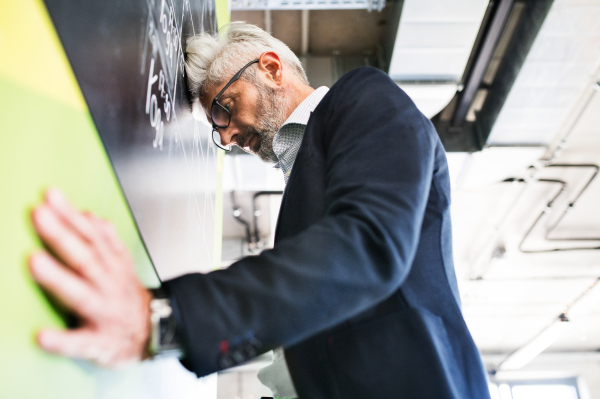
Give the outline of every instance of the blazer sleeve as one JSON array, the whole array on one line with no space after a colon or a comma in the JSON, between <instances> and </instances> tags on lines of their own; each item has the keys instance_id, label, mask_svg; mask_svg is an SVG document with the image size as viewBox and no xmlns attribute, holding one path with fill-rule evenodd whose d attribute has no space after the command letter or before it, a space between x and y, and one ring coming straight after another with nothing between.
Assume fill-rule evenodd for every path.
<instances>
[{"instance_id":1,"label":"blazer sleeve","mask_svg":"<svg viewBox=\"0 0 600 399\"><path fill-rule=\"evenodd\" d=\"M439 142L433 127L401 89L383 73L372 68L362 68L343 77L310 118L324 122L323 148L327 171L325 187L326 213L322 219L295 236L278 241L274 249L240 260L226 269L204 274L189 274L164 283L179 306L181 332L187 353L186 366L200 376L214 372L278 346L290 346L339 323L380 302L398 289L408 274L415 255L432 178L435 147Z\"/></svg>"}]
</instances>

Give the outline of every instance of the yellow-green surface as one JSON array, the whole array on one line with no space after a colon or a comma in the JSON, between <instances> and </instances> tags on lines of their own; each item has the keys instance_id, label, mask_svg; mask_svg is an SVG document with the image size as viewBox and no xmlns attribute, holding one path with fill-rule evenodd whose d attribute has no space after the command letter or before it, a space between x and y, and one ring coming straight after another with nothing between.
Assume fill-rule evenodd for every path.
<instances>
[{"instance_id":1,"label":"yellow-green surface","mask_svg":"<svg viewBox=\"0 0 600 399\"><path fill-rule=\"evenodd\" d=\"M48 355L39 350L34 343L34 335L39 328L49 326L61 327L63 323L28 275L26 264L26 256L41 245L33 233L29 218L30 209L40 201L44 189L51 186L60 187L76 205L109 219L116 225L121 237L129 246L136 260L140 277L147 286L156 286L158 281L147 257L73 74L45 8L41 0L0 0L0 288L0 398L125 398L138 369L134 368L115 374L96 369L88 364ZM220 258L220 239L217 240L215 257ZM219 186L216 203L222 206ZM221 232L221 222L216 220L216 231ZM219 153L219 165L223 157Z\"/></svg>"},{"instance_id":2,"label":"yellow-green surface","mask_svg":"<svg viewBox=\"0 0 600 399\"><path fill-rule=\"evenodd\" d=\"M34 345L34 333L43 326L63 326L61 321L27 273L26 256L40 246L29 221L29 210L40 200L44 187L59 186L77 206L90 210L113 221L122 237L134 253L142 280L149 285L157 285L157 280L140 241L86 106L43 4L38 0L22 0L0 2L0 269L0 398L96 398L99 388L98 371L88 365L44 354ZM120 383L109 389L122 390L127 383L127 374L136 372L131 369L124 372Z\"/></svg>"}]
</instances>

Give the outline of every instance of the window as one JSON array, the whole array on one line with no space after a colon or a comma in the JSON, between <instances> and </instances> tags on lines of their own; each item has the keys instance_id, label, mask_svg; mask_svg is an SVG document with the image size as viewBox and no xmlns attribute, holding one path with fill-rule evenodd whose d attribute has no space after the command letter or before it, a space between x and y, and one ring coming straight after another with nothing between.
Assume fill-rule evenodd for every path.
<instances>
[{"instance_id":1,"label":"window","mask_svg":"<svg viewBox=\"0 0 600 399\"><path fill-rule=\"evenodd\" d=\"M569 378L567 379L539 380L516 380L508 381L498 380L490 382L490 393L492 399L536 399L540 398L549 399L580 399L576 378Z\"/></svg>"}]
</instances>

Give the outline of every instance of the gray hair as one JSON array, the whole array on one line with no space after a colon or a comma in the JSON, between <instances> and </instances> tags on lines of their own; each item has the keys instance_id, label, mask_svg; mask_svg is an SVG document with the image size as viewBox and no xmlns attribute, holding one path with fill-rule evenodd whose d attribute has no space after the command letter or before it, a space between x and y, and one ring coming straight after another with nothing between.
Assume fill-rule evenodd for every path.
<instances>
[{"instance_id":1,"label":"gray hair","mask_svg":"<svg viewBox=\"0 0 600 399\"><path fill-rule=\"evenodd\" d=\"M186 52L187 56L185 66L189 87L193 100L194 115L201 111L199 100L199 96L210 87L222 84L225 80L230 78L248 62L258 58L263 53L269 51L275 52L298 80L303 83L308 85L306 74L299 59L285 44L257 26L242 22L232 22L222 27L217 34L201 34L193 36L187 39ZM256 73L246 73L241 76L246 80L256 84Z\"/></svg>"}]
</instances>

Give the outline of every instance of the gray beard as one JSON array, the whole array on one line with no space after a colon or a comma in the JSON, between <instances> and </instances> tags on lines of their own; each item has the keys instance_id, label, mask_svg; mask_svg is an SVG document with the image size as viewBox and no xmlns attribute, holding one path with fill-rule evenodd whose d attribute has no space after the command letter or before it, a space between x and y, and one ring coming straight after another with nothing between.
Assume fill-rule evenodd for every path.
<instances>
[{"instance_id":1,"label":"gray beard","mask_svg":"<svg viewBox=\"0 0 600 399\"><path fill-rule=\"evenodd\" d=\"M258 108L258 115L256 115L257 122L255 126L249 127L244 133L240 142L244 142L246 138L250 137L255 134L260 138L260 145L258 150L255 154L263 161L267 163L275 163L279 161L273 149L273 139L287 118L286 113L286 108L287 102L282 90L277 90L269 87L260 81L257 85L259 95Z\"/></svg>"}]
</instances>

